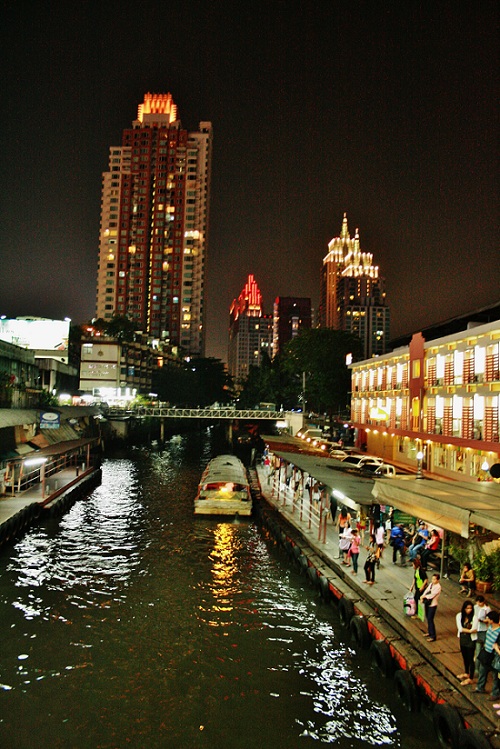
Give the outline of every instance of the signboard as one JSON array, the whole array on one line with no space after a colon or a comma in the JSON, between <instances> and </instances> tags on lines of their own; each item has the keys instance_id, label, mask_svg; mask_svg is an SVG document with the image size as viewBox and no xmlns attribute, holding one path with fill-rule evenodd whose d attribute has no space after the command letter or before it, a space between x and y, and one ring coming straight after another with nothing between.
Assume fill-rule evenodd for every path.
<instances>
[{"instance_id":1,"label":"signboard","mask_svg":"<svg viewBox=\"0 0 500 749\"><path fill-rule=\"evenodd\" d=\"M53 412L40 412L40 429L60 429L60 414Z\"/></svg>"},{"instance_id":2,"label":"signboard","mask_svg":"<svg viewBox=\"0 0 500 749\"><path fill-rule=\"evenodd\" d=\"M0 339L24 348L32 350L43 350L66 351L68 347L70 321L43 319L2 319L0 323Z\"/></svg>"}]
</instances>

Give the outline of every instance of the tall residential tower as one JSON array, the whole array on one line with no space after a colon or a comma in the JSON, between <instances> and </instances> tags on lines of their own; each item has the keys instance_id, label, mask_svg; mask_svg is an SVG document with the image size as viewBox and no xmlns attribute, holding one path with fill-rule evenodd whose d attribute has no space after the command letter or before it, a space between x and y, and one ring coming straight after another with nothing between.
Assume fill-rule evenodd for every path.
<instances>
[{"instance_id":1,"label":"tall residential tower","mask_svg":"<svg viewBox=\"0 0 500 749\"><path fill-rule=\"evenodd\" d=\"M116 316L127 316L140 331L160 340L174 351L203 356L205 345L204 322L204 278L208 243L212 137L211 122L200 122L198 132L189 132L182 127L171 94L148 94L138 108L137 119L123 133L121 146L110 147L109 168L103 175L96 314L107 321Z\"/></svg>"},{"instance_id":2,"label":"tall residential tower","mask_svg":"<svg viewBox=\"0 0 500 749\"><path fill-rule=\"evenodd\" d=\"M352 239L349 234L346 214L344 214L341 234L330 241L327 254L323 261L321 280L319 317L319 326L349 332L359 337L362 342L365 359L385 353L389 342L390 322L390 312L386 299L383 280L380 276L378 266L373 265L373 254L361 251L358 229Z\"/></svg>"},{"instance_id":3,"label":"tall residential tower","mask_svg":"<svg viewBox=\"0 0 500 749\"><path fill-rule=\"evenodd\" d=\"M253 274L250 274L238 298L233 300L230 309L229 340L228 355L228 369L237 386L241 386L245 381L252 366L260 366L262 356L265 352L272 360L273 324L272 315L264 315L262 305L262 295Z\"/></svg>"}]
</instances>

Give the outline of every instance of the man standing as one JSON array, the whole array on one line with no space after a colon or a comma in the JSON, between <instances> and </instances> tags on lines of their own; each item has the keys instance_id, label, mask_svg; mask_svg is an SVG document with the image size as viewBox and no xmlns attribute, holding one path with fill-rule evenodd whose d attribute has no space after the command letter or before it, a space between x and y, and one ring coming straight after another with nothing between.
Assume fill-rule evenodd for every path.
<instances>
[{"instance_id":1,"label":"man standing","mask_svg":"<svg viewBox=\"0 0 500 749\"><path fill-rule=\"evenodd\" d=\"M476 600L474 608L474 614L477 619L478 623L475 658L477 659L480 651L484 646L485 639L488 626L487 619L491 609L486 603L484 596L478 595L475 600Z\"/></svg>"},{"instance_id":2,"label":"man standing","mask_svg":"<svg viewBox=\"0 0 500 749\"><path fill-rule=\"evenodd\" d=\"M484 646L480 652L478 658L478 677L477 686L474 692L479 693L484 693L488 673L493 670L493 685L492 692L490 696L491 701L500 699L500 684L498 672L492 669L492 664L494 653L494 646L500 635L499 613L496 611L490 611L485 621L490 625L486 631Z\"/></svg>"},{"instance_id":3,"label":"man standing","mask_svg":"<svg viewBox=\"0 0 500 749\"><path fill-rule=\"evenodd\" d=\"M401 562L402 566L405 566L405 561L406 547L404 527L402 523L392 528L390 539L390 544L393 548L393 564L396 564L397 560L397 554L399 550L401 557Z\"/></svg>"}]
</instances>

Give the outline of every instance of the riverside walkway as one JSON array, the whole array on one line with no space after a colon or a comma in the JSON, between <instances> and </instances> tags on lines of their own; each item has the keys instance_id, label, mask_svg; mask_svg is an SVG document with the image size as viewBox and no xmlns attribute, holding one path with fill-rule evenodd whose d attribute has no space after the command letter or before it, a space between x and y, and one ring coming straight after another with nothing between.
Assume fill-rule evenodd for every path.
<instances>
[{"instance_id":1,"label":"riverside walkway","mask_svg":"<svg viewBox=\"0 0 500 749\"><path fill-rule=\"evenodd\" d=\"M412 583L413 569L411 564L405 567L392 563L392 547L386 546L380 566L376 571L376 583L370 586L362 583L365 578L363 567L367 552L363 546L360 551L358 576L351 575L351 569L342 564L339 553L338 532L328 512L324 512L322 522L308 511L300 511L292 490L284 484L277 486L276 477L271 476L267 467L258 466L257 470L262 495L270 506L295 529L317 558L318 570L323 562L328 574L330 569L341 588L353 602L358 612L370 616L370 611L390 625L405 644L409 653L408 661L427 663L438 676L440 682L433 691L439 694L438 701L456 707L466 724L484 734L491 747L500 748L500 719L490 701L491 676L487 677L487 694L474 694L475 682L470 686L461 686L456 676L464 671L457 633L455 618L464 601L457 579L441 578L442 591L436 617L437 640L429 644L423 637L427 630L424 622L409 617L404 613L403 600ZM500 610L500 601L494 596L485 596L491 608ZM286 457L293 463L293 452ZM449 742L452 748L459 743ZM433 569L428 569L429 580ZM368 544L368 531L364 542ZM280 446L280 453L287 447Z\"/></svg>"}]
</instances>

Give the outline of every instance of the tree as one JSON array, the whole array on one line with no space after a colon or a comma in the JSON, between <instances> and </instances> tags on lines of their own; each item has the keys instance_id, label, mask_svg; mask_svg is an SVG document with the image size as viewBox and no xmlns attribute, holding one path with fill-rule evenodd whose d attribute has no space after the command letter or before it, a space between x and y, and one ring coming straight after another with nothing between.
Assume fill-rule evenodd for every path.
<instances>
[{"instance_id":1,"label":"tree","mask_svg":"<svg viewBox=\"0 0 500 749\"><path fill-rule=\"evenodd\" d=\"M220 360L213 358L204 358L200 357L183 362L179 365L167 363L156 373L153 386L160 399L174 405L185 407L203 407L216 403L228 403L231 399L231 381L225 370L224 365Z\"/></svg>"},{"instance_id":2,"label":"tree","mask_svg":"<svg viewBox=\"0 0 500 749\"><path fill-rule=\"evenodd\" d=\"M305 399L307 408L319 412L338 413L344 410L349 399L351 376L346 363L346 358L349 353L355 361L361 356L361 341L357 337L342 331L327 329L304 330L285 347L283 366L290 379L302 389L303 378L305 378Z\"/></svg>"}]
</instances>

